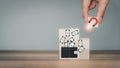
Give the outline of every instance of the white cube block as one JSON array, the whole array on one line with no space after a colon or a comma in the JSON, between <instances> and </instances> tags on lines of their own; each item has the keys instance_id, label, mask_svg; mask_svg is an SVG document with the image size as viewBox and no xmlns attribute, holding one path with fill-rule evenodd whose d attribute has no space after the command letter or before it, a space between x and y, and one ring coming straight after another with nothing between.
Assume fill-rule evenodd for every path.
<instances>
[{"instance_id":1,"label":"white cube block","mask_svg":"<svg viewBox=\"0 0 120 68\"><path fill-rule=\"evenodd\" d=\"M98 21L98 17L88 17L88 27L91 28L98 28L99 22Z\"/></svg>"}]
</instances>

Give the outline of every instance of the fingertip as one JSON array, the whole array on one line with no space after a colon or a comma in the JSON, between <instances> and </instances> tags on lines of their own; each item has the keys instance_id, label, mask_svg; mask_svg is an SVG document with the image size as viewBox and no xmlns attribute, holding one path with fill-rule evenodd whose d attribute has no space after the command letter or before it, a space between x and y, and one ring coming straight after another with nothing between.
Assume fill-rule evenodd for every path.
<instances>
[{"instance_id":1,"label":"fingertip","mask_svg":"<svg viewBox=\"0 0 120 68\"><path fill-rule=\"evenodd\" d=\"M98 23L101 24L102 22L102 17L98 16Z\"/></svg>"},{"instance_id":2,"label":"fingertip","mask_svg":"<svg viewBox=\"0 0 120 68\"><path fill-rule=\"evenodd\" d=\"M88 22L88 16L86 14L84 17L83 15L84 23L86 23Z\"/></svg>"},{"instance_id":3,"label":"fingertip","mask_svg":"<svg viewBox=\"0 0 120 68\"><path fill-rule=\"evenodd\" d=\"M84 22L87 23L88 22L88 18L86 18L88 17L84 18Z\"/></svg>"},{"instance_id":4,"label":"fingertip","mask_svg":"<svg viewBox=\"0 0 120 68\"><path fill-rule=\"evenodd\" d=\"M88 19L88 14L84 12L83 13L83 18L85 23L87 23Z\"/></svg>"}]
</instances>

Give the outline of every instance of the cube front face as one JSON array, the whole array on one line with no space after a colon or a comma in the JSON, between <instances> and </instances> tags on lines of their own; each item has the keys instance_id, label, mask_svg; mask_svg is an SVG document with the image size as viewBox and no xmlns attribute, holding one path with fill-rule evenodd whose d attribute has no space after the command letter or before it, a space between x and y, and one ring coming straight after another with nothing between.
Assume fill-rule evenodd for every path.
<instances>
[{"instance_id":1,"label":"cube front face","mask_svg":"<svg viewBox=\"0 0 120 68\"><path fill-rule=\"evenodd\" d=\"M80 38L81 41L82 39L82 45L83 45L85 49L83 50L80 51L82 52L79 52L80 57L78 58L81 59L89 59L90 57L90 49L89 51L90 47L89 49L90 39L88 38Z\"/></svg>"},{"instance_id":2,"label":"cube front face","mask_svg":"<svg viewBox=\"0 0 120 68\"><path fill-rule=\"evenodd\" d=\"M79 29L75 28L61 28L63 29L59 29L59 58L62 59L89 59L89 38L80 38L80 34Z\"/></svg>"},{"instance_id":3,"label":"cube front face","mask_svg":"<svg viewBox=\"0 0 120 68\"><path fill-rule=\"evenodd\" d=\"M88 24L90 27L91 28L98 28L99 23L98 22L98 17L88 17Z\"/></svg>"},{"instance_id":4,"label":"cube front face","mask_svg":"<svg viewBox=\"0 0 120 68\"><path fill-rule=\"evenodd\" d=\"M78 49L77 47L78 47L79 33L79 29L75 28L69 29L71 28L64 28L66 29L62 28L64 29L59 29L59 55L60 59L72 59L79 58L79 53L75 53L79 50Z\"/></svg>"}]
</instances>

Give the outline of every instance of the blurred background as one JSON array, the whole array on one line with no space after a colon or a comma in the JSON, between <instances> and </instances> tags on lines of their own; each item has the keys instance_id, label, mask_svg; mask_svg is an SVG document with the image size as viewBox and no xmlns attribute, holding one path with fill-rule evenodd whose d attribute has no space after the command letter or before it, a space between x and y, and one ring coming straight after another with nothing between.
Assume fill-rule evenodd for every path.
<instances>
[{"instance_id":1,"label":"blurred background","mask_svg":"<svg viewBox=\"0 0 120 68\"><path fill-rule=\"evenodd\" d=\"M100 24L99 28L94 30L93 32L89 33L84 30L84 22L82 17L81 0L0 0L0 50L58 50L59 48L58 43L58 29L61 28L79 28L80 30L80 38L90 38L90 49L93 50L120 50L120 7L120 3L119 5L120 0L110 0L110 1L106 9L106 10L102 24ZM97 6L95 9L90 11L89 14L89 16L96 16Z\"/></svg>"}]
</instances>

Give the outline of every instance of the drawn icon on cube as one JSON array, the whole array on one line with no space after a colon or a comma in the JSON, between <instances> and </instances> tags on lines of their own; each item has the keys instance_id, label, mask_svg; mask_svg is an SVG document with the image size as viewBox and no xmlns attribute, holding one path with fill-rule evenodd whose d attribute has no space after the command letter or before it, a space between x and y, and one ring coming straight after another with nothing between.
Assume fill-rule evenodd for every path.
<instances>
[{"instance_id":1,"label":"drawn icon on cube","mask_svg":"<svg viewBox=\"0 0 120 68\"><path fill-rule=\"evenodd\" d=\"M64 59L69 58L78 58L79 54L78 56L77 49L77 47L61 47L61 52L60 57L62 58L66 58Z\"/></svg>"},{"instance_id":2,"label":"drawn icon on cube","mask_svg":"<svg viewBox=\"0 0 120 68\"><path fill-rule=\"evenodd\" d=\"M67 45L70 47L74 47L75 46L75 42L71 42Z\"/></svg>"},{"instance_id":3,"label":"drawn icon on cube","mask_svg":"<svg viewBox=\"0 0 120 68\"><path fill-rule=\"evenodd\" d=\"M83 45L83 40L79 40L78 43L78 50L80 53L85 50L84 46Z\"/></svg>"},{"instance_id":4,"label":"drawn icon on cube","mask_svg":"<svg viewBox=\"0 0 120 68\"><path fill-rule=\"evenodd\" d=\"M69 41L73 42L74 40L74 38L72 37L68 39Z\"/></svg>"},{"instance_id":5,"label":"drawn icon on cube","mask_svg":"<svg viewBox=\"0 0 120 68\"><path fill-rule=\"evenodd\" d=\"M63 44L64 44L66 37L62 36L60 40L60 43Z\"/></svg>"},{"instance_id":6,"label":"drawn icon on cube","mask_svg":"<svg viewBox=\"0 0 120 68\"><path fill-rule=\"evenodd\" d=\"M78 47L84 46L83 45L83 40L78 40Z\"/></svg>"},{"instance_id":7,"label":"drawn icon on cube","mask_svg":"<svg viewBox=\"0 0 120 68\"><path fill-rule=\"evenodd\" d=\"M74 36L79 34L79 32L80 31L76 30L70 33L72 34L70 35Z\"/></svg>"},{"instance_id":8,"label":"drawn icon on cube","mask_svg":"<svg viewBox=\"0 0 120 68\"><path fill-rule=\"evenodd\" d=\"M75 45L74 38L72 37L67 40L68 46L69 47L74 47Z\"/></svg>"},{"instance_id":9,"label":"drawn icon on cube","mask_svg":"<svg viewBox=\"0 0 120 68\"><path fill-rule=\"evenodd\" d=\"M79 54L80 53L81 53L86 49L83 47L78 47Z\"/></svg>"},{"instance_id":10,"label":"drawn icon on cube","mask_svg":"<svg viewBox=\"0 0 120 68\"><path fill-rule=\"evenodd\" d=\"M71 38L67 40L68 46L69 47L74 47L75 45L74 39L71 37Z\"/></svg>"},{"instance_id":11,"label":"drawn icon on cube","mask_svg":"<svg viewBox=\"0 0 120 68\"><path fill-rule=\"evenodd\" d=\"M98 19L98 17L88 17L88 21L89 22L85 23L85 27L84 27L87 32L89 32L93 31L94 28L98 28L99 24Z\"/></svg>"},{"instance_id":12,"label":"drawn icon on cube","mask_svg":"<svg viewBox=\"0 0 120 68\"><path fill-rule=\"evenodd\" d=\"M68 43L66 41L64 44L64 47L68 47Z\"/></svg>"},{"instance_id":13,"label":"drawn icon on cube","mask_svg":"<svg viewBox=\"0 0 120 68\"><path fill-rule=\"evenodd\" d=\"M88 27L92 28L96 28L94 27L98 28L98 23L99 25L97 17L89 17L88 20L89 18L88 23Z\"/></svg>"},{"instance_id":14,"label":"drawn icon on cube","mask_svg":"<svg viewBox=\"0 0 120 68\"><path fill-rule=\"evenodd\" d=\"M70 29L66 29L65 32L65 36L68 37L70 36Z\"/></svg>"}]
</instances>

